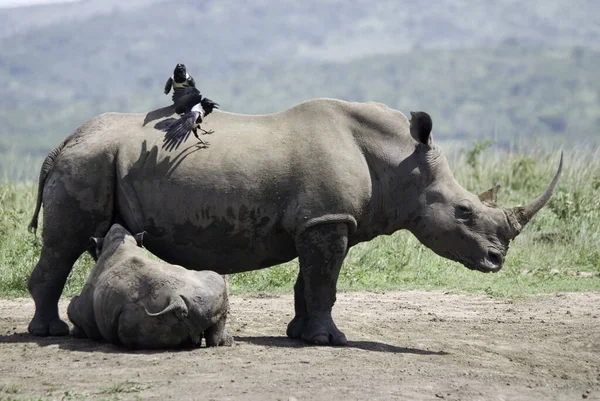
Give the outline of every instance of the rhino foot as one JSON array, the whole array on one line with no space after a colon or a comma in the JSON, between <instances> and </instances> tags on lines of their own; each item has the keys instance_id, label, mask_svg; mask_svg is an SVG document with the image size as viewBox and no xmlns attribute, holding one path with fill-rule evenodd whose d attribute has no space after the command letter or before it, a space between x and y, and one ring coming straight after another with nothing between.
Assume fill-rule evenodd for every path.
<instances>
[{"instance_id":1,"label":"rhino foot","mask_svg":"<svg viewBox=\"0 0 600 401\"><path fill-rule=\"evenodd\" d=\"M288 337L294 339L298 339L302 338L302 333L303 333L308 321L306 317L296 315L292 321L288 325L286 333Z\"/></svg>"},{"instance_id":2,"label":"rhino foot","mask_svg":"<svg viewBox=\"0 0 600 401\"><path fill-rule=\"evenodd\" d=\"M77 338L87 338L87 337L84 331L77 326L76 327L75 325L71 331L71 336Z\"/></svg>"},{"instance_id":3,"label":"rhino foot","mask_svg":"<svg viewBox=\"0 0 600 401\"><path fill-rule=\"evenodd\" d=\"M232 336L226 332L224 332L222 337L218 345L219 346L232 346L234 342L234 340Z\"/></svg>"},{"instance_id":4,"label":"rhino foot","mask_svg":"<svg viewBox=\"0 0 600 401\"><path fill-rule=\"evenodd\" d=\"M347 345L347 339L343 332L342 332L334 326L328 330L311 330L307 328L302 335L302 339L307 342L318 345L327 345L340 346Z\"/></svg>"},{"instance_id":5,"label":"rhino foot","mask_svg":"<svg viewBox=\"0 0 600 401\"><path fill-rule=\"evenodd\" d=\"M300 338L308 343L320 345L331 345L338 346L347 344L347 339L343 332L340 331L334 323L330 313L323 313L310 318L306 318L301 316L297 316L288 324L287 335L291 338Z\"/></svg>"},{"instance_id":6,"label":"rhino foot","mask_svg":"<svg viewBox=\"0 0 600 401\"><path fill-rule=\"evenodd\" d=\"M28 327L28 332L32 335L41 337L52 336L65 336L69 335L69 326L63 321L59 318L54 319L49 322L38 319L34 318L30 323Z\"/></svg>"}]
</instances>

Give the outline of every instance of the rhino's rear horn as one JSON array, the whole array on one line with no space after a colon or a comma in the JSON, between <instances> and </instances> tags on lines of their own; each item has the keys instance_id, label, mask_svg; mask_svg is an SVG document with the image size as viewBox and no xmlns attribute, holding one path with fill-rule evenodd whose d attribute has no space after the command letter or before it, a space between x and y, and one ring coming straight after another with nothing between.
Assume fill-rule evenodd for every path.
<instances>
[{"instance_id":1,"label":"rhino's rear horn","mask_svg":"<svg viewBox=\"0 0 600 401\"><path fill-rule=\"evenodd\" d=\"M563 164L563 151L561 155L558 169L552 181L544 193L535 200L527 205L513 208L506 211L514 232L514 236L518 235L522 229L533 217L537 212L545 206L550 199L561 175Z\"/></svg>"},{"instance_id":2,"label":"rhino's rear horn","mask_svg":"<svg viewBox=\"0 0 600 401\"><path fill-rule=\"evenodd\" d=\"M497 204L497 196L498 192L502 185L498 184L497 185L478 195L480 201L488 204L494 206Z\"/></svg>"},{"instance_id":3,"label":"rhino's rear horn","mask_svg":"<svg viewBox=\"0 0 600 401\"><path fill-rule=\"evenodd\" d=\"M427 145L431 144L432 118L425 112L421 111L413 112L411 110L410 131L413 138L421 143Z\"/></svg>"}]
</instances>

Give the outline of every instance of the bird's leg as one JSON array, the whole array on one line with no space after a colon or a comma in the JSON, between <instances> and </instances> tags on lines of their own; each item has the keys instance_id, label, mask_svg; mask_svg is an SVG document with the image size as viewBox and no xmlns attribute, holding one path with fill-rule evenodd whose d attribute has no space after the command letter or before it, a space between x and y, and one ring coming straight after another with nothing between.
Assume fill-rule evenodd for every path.
<instances>
[{"instance_id":1,"label":"bird's leg","mask_svg":"<svg viewBox=\"0 0 600 401\"><path fill-rule=\"evenodd\" d=\"M197 127L202 131L203 131L204 134L211 134L215 132L212 130L208 131L200 127Z\"/></svg>"},{"instance_id":2,"label":"bird's leg","mask_svg":"<svg viewBox=\"0 0 600 401\"><path fill-rule=\"evenodd\" d=\"M200 126L196 127L195 126L192 130L193 133L200 143L200 144L205 145L207 144L203 141L203 140L199 138L199 136L197 132L197 128Z\"/></svg>"}]
</instances>

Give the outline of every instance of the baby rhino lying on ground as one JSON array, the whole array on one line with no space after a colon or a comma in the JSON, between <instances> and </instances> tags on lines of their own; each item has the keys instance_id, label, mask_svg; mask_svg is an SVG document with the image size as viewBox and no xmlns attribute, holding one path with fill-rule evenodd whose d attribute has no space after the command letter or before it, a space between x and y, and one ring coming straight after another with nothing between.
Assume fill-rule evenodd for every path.
<instances>
[{"instance_id":1,"label":"baby rhino lying on ground","mask_svg":"<svg viewBox=\"0 0 600 401\"><path fill-rule=\"evenodd\" d=\"M225 330L228 303L226 283L223 277L213 271L190 271L182 267L148 259L141 248L141 233L134 236L119 224L114 224L104 238L93 238L96 248L97 262L91 271L80 295L73 298L68 308L68 317L74 325L73 335L84 336L97 340L104 340L130 348L139 349L152 349L199 345L204 337L207 346L232 345L233 339Z\"/></svg>"}]
</instances>

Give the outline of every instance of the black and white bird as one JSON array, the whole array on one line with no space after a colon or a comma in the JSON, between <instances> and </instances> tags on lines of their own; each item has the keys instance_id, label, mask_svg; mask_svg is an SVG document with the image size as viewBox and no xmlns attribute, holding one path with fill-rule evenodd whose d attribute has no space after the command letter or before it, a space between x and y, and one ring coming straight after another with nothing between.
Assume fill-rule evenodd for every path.
<instances>
[{"instance_id":1,"label":"black and white bird","mask_svg":"<svg viewBox=\"0 0 600 401\"><path fill-rule=\"evenodd\" d=\"M173 96L175 104L179 104L181 109L181 115L179 119L171 118L162 121L156 124L154 127L166 133L164 140L163 147L169 150L176 149L181 143L186 141L192 132L202 145L207 144L199 138L197 131L199 129L205 133L212 133L201 128L200 125L205 117L209 115L214 109L220 106L211 99L204 97L198 89L194 87L186 87L175 92Z\"/></svg>"},{"instance_id":2,"label":"black and white bird","mask_svg":"<svg viewBox=\"0 0 600 401\"><path fill-rule=\"evenodd\" d=\"M165 95L169 94L172 87L173 91L172 98L175 105L176 111L180 115L183 111L182 104L178 104L176 100L178 92L190 87L195 87L195 82L192 76L188 74L185 65L179 62L174 69L172 77L169 77L165 84L164 91Z\"/></svg>"}]
</instances>

